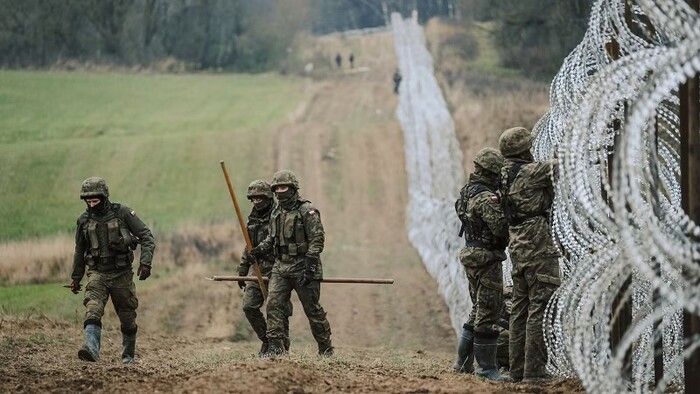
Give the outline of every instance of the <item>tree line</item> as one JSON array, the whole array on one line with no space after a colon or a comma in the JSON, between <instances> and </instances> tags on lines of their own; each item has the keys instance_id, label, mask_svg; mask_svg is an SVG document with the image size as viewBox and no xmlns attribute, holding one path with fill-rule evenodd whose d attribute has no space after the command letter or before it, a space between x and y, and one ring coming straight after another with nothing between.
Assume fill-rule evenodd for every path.
<instances>
[{"instance_id":1,"label":"tree line","mask_svg":"<svg viewBox=\"0 0 700 394\"><path fill-rule=\"evenodd\" d=\"M559 67L564 57L581 40L592 0L254 0L0 0L0 67L48 67L67 59L108 64L147 66L164 59L172 59L185 64L191 69L217 69L252 72L279 69L293 54L294 40L301 33L320 34L388 25L391 12L399 12L406 18L416 9L421 23L435 16L449 19L459 24L468 24L474 21L494 21L493 37L505 66L523 70L526 75L551 77Z\"/></svg>"}]
</instances>

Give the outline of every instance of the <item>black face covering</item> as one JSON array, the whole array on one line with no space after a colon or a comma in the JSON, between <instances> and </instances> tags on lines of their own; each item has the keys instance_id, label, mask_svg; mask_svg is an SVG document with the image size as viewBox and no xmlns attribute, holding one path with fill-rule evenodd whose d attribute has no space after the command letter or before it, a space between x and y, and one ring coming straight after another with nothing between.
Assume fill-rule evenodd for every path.
<instances>
[{"instance_id":1,"label":"black face covering","mask_svg":"<svg viewBox=\"0 0 700 394\"><path fill-rule=\"evenodd\" d=\"M280 203L284 203L292 199L296 193L296 191L293 187L289 187L287 191L283 192L274 192L277 197L277 198Z\"/></svg>"},{"instance_id":2,"label":"black face covering","mask_svg":"<svg viewBox=\"0 0 700 394\"><path fill-rule=\"evenodd\" d=\"M263 199L262 200L259 204L253 203L254 207L254 210L259 211L266 211L271 205L272 200L271 198L263 197L258 197Z\"/></svg>"},{"instance_id":3,"label":"black face covering","mask_svg":"<svg viewBox=\"0 0 700 394\"><path fill-rule=\"evenodd\" d=\"M104 211L108 204L108 199L104 197L99 197L100 199L100 203L99 203L93 207L88 206L87 204L87 200L86 203L88 212L93 213L100 213Z\"/></svg>"}]
</instances>

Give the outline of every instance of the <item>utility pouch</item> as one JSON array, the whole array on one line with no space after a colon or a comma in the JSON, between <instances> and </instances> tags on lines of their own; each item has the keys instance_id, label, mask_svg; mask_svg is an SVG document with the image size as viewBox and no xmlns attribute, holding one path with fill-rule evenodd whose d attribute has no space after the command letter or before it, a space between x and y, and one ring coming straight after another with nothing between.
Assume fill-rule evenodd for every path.
<instances>
[{"instance_id":1,"label":"utility pouch","mask_svg":"<svg viewBox=\"0 0 700 394\"><path fill-rule=\"evenodd\" d=\"M297 256L298 254L298 249L297 244L292 244L294 243L287 245L288 247L288 254L291 256Z\"/></svg>"},{"instance_id":2,"label":"utility pouch","mask_svg":"<svg viewBox=\"0 0 700 394\"><path fill-rule=\"evenodd\" d=\"M283 234L284 238L289 239L293 238L294 234L295 226L295 220L296 216L290 213L288 213L285 218L284 220L283 227Z\"/></svg>"}]
</instances>

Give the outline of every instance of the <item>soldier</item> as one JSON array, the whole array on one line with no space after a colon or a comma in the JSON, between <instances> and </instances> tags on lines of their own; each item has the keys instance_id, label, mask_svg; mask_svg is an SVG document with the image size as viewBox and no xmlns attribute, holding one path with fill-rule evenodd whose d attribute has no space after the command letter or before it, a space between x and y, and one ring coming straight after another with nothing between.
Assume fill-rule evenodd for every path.
<instances>
[{"instance_id":1,"label":"soldier","mask_svg":"<svg viewBox=\"0 0 700 394\"><path fill-rule=\"evenodd\" d=\"M460 253L460 260L464 267L469 284L470 294L473 306L468 323L466 323L458 345L458 356L454 367L456 372L472 373L474 357L479 367L476 372L480 376L493 380L501 380L496 364L497 340L499 333L498 324L502 307L503 292L502 275L502 261L506 259L505 251L508 229L497 192L499 175L504 159L497 150L492 148L484 148L478 152L475 158L475 171L469 177L469 181L461 190L455 207L462 224L460 235L465 237L465 246Z\"/></svg>"},{"instance_id":2,"label":"soldier","mask_svg":"<svg viewBox=\"0 0 700 394\"><path fill-rule=\"evenodd\" d=\"M138 302L135 292L132 264L134 258L133 251L141 243L140 263L137 272L139 280L146 280L150 275L155 242L150 230L139 218L134 211L124 205L110 202L108 188L104 179L97 177L89 177L82 184L80 198L86 202L87 208L78 218L70 289L75 295L81 290L80 282L87 268L88 281L83 302L86 308L84 325L86 341L78 353L80 359L93 362L99 361L101 333L101 321L107 301L110 297L121 323L122 341L123 346L122 363L133 363L137 330L136 321Z\"/></svg>"},{"instance_id":3,"label":"soldier","mask_svg":"<svg viewBox=\"0 0 700 394\"><path fill-rule=\"evenodd\" d=\"M393 74L394 90L394 94L398 94L399 92L399 88L402 78L402 77L398 69L397 68L394 74Z\"/></svg>"},{"instance_id":4,"label":"soldier","mask_svg":"<svg viewBox=\"0 0 700 394\"><path fill-rule=\"evenodd\" d=\"M338 52L336 56L335 58L335 62L338 69L340 69L342 65L342 56Z\"/></svg>"},{"instance_id":5,"label":"soldier","mask_svg":"<svg viewBox=\"0 0 700 394\"><path fill-rule=\"evenodd\" d=\"M270 252L274 253L276 259L269 284L269 295L267 308L268 326L267 336L269 342L268 355L275 355L285 353L283 343L285 332L284 322L288 303L290 299L292 290L296 291L310 324L311 331L317 342L319 354L325 356L332 356L334 352L331 342L331 329L324 310L319 303L320 295L320 281L323 277L320 255L323 249L325 237L319 211L307 200L299 196L299 184L294 173L288 170L282 170L274 174L271 186L279 202L271 216L270 235L250 252L256 257L261 257Z\"/></svg>"},{"instance_id":6,"label":"soldier","mask_svg":"<svg viewBox=\"0 0 700 394\"><path fill-rule=\"evenodd\" d=\"M269 230L270 216L273 210L273 196L269 182L262 180L255 180L248 186L247 197L253 204L253 208L247 220L247 228L253 246L256 246L268 236ZM239 287L244 290L243 305L243 310L254 331L262 343L259 355L265 355L268 351L267 326L265 318L260 310L264 303L264 298L258 282L252 282L238 281ZM273 253L267 253L257 260L262 276L270 276L275 259ZM239 276L248 276L253 262L245 252L242 257L238 270ZM288 304L287 317L284 321L285 331L284 343L285 351L289 349L290 343L288 333L288 318L293 310L291 300Z\"/></svg>"},{"instance_id":7,"label":"soldier","mask_svg":"<svg viewBox=\"0 0 700 394\"><path fill-rule=\"evenodd\" d=\"M556 161L535 162L530 151L533 138L526 128L516 127L503 132L499 140L499 148L506 160L501 172L501 183L500 187L503 203L504 213L509 224L509 249L513 268L512 273L513 287L509 350L511 378L516 381L521 380L532 382L550 379L545 369L547 356L542 329L542 322L547 303L560 284L558 259L559 253L551 236L549 224L549 213L554 195L552 179L556 166Z\"/></svg>"}]
</instances>

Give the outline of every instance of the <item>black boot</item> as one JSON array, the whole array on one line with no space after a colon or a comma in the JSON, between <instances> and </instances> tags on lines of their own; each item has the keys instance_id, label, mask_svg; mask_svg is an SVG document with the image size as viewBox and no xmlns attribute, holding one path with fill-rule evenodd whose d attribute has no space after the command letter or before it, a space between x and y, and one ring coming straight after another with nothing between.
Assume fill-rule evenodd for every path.
<instances>
[{"instance_id":1,"label":"black boot","mask_svg":"<svg viewBox=\"0 0 700 394\"><path fill-rule=\"evenodd\" d=\"M135 351L136 333L131 334L129 335L122 333L123 342L122 363L126 364L130 364L134 362L135 358Z\"/></svg>"},{"instance_id":2,"label":"black boot","mask_svg":"<svg viewBox=\"0 0 700 394\"><path fill-rule=\"evenodd\" d=\"M266 338L262 343L260 350L258 354L258 357L264 357L268 354L269 350L269 343Z\"/></svg>"},{"instance_id":3,"label":"black boot","mask_svg":"<svg viewBox=\"0 0 700 394\"><path fill-rule=\"evenodd\" d=\"M458 343L457 352L457 358L453 367L455 372L462 373L473 373L474 349L473 347L474 343L474 337L473 328L465 323Z\"/></svg>"},{"instance_id":4,"label":"black boot","mask_svg":"<svg viewBox=\"0 0 700 394\"><path fill-rule=\"evenodd\" d=\"M85 341L77 356L82 360L93 362L99 361L100 346L101 338L101 327L96 324L87 324L85 327Z\"/></svg>"},{"instance_id":5,"label":"black boot","mask_svg":"<svg viewBox=\"0 0 700 394\"><path fill-rule=\"evenodd\" d=\"M476 337L474 343L474 355L478 365L478 367L475 373L480 376L490 380L500 381L504 380L498 371L496 364L497 338L484 338Z\"/></svg>"}]
</instances>

